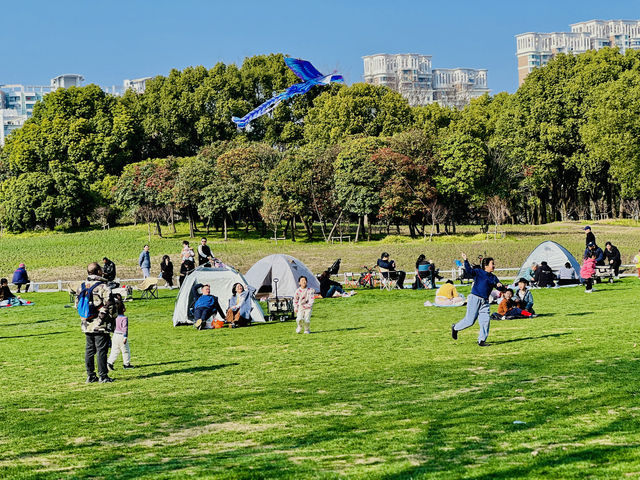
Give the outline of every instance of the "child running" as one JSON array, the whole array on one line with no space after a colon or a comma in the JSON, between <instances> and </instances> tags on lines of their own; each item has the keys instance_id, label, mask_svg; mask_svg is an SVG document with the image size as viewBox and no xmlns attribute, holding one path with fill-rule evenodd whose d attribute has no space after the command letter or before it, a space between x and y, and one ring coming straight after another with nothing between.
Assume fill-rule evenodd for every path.
<instances>
[{"instance_id":1,"label":"child running","mask_svg":"<svg viewBox=\"0 0 640 480\"><path fill-rule=\"evenodd\" d=\"M482 347L487 346L486 340L489 334L490 318L489 295L494 287L502 288L502 285L498 278L492 273L495 268L495 263L492 257L485 257L482 261L481 268L472 268L468 261L466 253L462 253L466 273L474 279L472 290L467 299L467 309L466 316L456 324L452 325L451 330L452 339L457 340L458 332L472 326L478 318L480 327L478 339L478 345Z\"/></svg>"},{"instance_id":2,"label":"child running","mask_svg":"<svg viewBox=\"0 0 640 480\"><path fill-rule=\"evenodd\" d=\"M296 314L296 320L297 324L296 333L300 334L303 330L303 322L304 324L304 334L310 334L310 318L315 295L315 291L311 288L307 288L307 283L308 281L306 276L301 276L299 279L299 287L295 292L293 301L294 311Z\"/></svg>"},{"instance_id":3,"label":"child running","mask_svg":"<svg viewBox=\"0 0 640 480\"><path fill-rule=\"evenodd\" d=\"M118 316L116 317L114 333L112 339L112 346L110 355L107 362L108 369L112 371L115 370L114 364L117 359L120 352L122 352L123 364L123 368L128 369L135 367L130 363L131 354L128 339L128 318L124 314L126 310L124 303L121 296L116 294L116 305Z\"/></svg>"}]
</instances>

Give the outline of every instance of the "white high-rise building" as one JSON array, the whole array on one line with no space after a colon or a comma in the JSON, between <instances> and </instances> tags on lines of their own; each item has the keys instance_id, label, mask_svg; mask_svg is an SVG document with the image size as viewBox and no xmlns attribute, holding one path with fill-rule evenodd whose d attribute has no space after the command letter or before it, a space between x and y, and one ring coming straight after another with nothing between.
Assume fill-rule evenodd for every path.
<instances>
[{"instance_id":1,"label":"white high-rise building","mask_svg":"<svg viewBox=\"0 0 640 480\"><path fill-rule=\"evenodd\" d=\"M628 49L640 49L640 20L591 20L570 25L572 31L568 32L540 33L530 32L516 35L519 86L523 83L525 78L534 68L544 66L558 53L571 53L576 54L583 53L589 50L596 50L606 47L618 47L622 54Z\"/></svg>"},{"instance_id":2,"label":"white high-rise building","mask_svg":"<svg viewBox=\"0 0 640 480\"><path fill-rule=\"evenodd\" d=\"M489 92L487 84L487 69L477 69L458 68L454 69L432 68L431 55L409 54L377 54L363 57L364 63L364 81L369 84L386 86L400 93L412 106L425 105L436 102L444 106L460 108L467 104L470 100Z\"/></svg>"},{"instance_id":3,"label":"white high-rise building","mask_svg":"<svg viewBox=\"0 0 640 480\"><path fill-rule=\"evenodd\" d=\"M136 79L126 79L123 81L124 91L130 89L137 93L141 94L145 92L146 82L153 77L143 77Z\"/></svg>"}]
</instances>

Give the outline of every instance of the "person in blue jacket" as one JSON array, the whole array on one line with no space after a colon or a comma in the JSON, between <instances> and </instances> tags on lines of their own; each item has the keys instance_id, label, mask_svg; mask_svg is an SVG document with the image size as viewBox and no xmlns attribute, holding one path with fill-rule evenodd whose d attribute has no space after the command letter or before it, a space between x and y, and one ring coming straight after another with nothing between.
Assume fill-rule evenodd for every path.
<instances>
[{"instance_id":1,"label":"person in blue jacket","mask_svg":"<svg viewBox=\"0 0 640 480\"><path fill-rule=\"evenodd\" d=\"M230 325L231 328L246 326L250 325L251 321L252 297L255 292L255 288L249 286L245 289L244 285L240 283L235 283L232 288L232 296L229 300L226 315L226 320Z\"/></svg>"},{"instance_id":2,"label":"person in blue jacket","mask_svg":"<svg viewBox=\"0 0 640 480\"><path fill-rule=\"evenodd\" d=\"M143 277L145 279L150 276L151 261L150 260L149 245L145 245L139 257L138 263L142 271Z\"/></svg>"},{"instance_id":3,"label":"person in blue jacket","mask_svg":"<svg viewBox=\"0 0 640 480\"><path fill-rule=\"evenodd\" d=\"M600 266L605 265L604 259L605 259L603 250L594 243L590 242L584 252L583 258L589 258L595 255L596 259L596 265Z\"/></svg>"},{"instance_id":4,"label":"person in blue jacket","mask_svg":"<svg viewBox=\"0 0 640 480\"><path fill-rule=\"evenodd\" d=\"M25 293L28 292L30 285L30 280L29 280L25 265L24 263L20 263L18 269L16 269L13 275L12 279L12 283L17 286L17 293L21 293L21 289L22 285L25 285Z\"/></svg>"},{"instance_id":5,"label":"person in blue jacket","mask_svg":"<svg viewBox=\"0 0 640 480\"><path fill-rule=\"evenodd\" d=\"M466 316L457 323L452 325L451 329L452 339L457 340L458 332L471 326L479 319L480 329L478 339L478 345L482 347L487 346L486 340L489 334L490 318L489 295L494 288L502 289L503 286L497 277L492 273L495 268L495 263L492 257L486 257L482 259L481 268L472 268L468 261L466 254L462 253L465 270L474 280L471 292L467 298L467 307Z\"/></svg>"},{"instance_id":6,"label":"person in blue jacket","mask_svg":"<svg viewBox=\"0 0 640 480\"><path fill-rule=\"evenodd\" d=\"M217 297L211 295L210 286L198 283L193 285L192 290L192 294L195 299L194 308L195 328L201 330L204 328L207 319L217 313L224 322L225 318ZM199 288L202 288L201 294L197 292Z\"/></svg>"}]
</instances>

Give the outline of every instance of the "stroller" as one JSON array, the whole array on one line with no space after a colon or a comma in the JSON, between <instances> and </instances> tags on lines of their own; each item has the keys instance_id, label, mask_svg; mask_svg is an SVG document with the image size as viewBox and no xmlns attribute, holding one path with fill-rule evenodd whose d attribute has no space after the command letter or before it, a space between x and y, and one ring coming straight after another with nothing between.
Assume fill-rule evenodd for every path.
<instances>
[{"instance_id":1,"label":"stroller","mask_svg":"<svg viewBox=\"0 0 640 480\"><path fill-rule=\"evenodd\" d=\"M327 271L329 274L330 275L336 275L338 274L341 262L341 260L339 257L327 270Z\"/></svg>"}]
</instances>

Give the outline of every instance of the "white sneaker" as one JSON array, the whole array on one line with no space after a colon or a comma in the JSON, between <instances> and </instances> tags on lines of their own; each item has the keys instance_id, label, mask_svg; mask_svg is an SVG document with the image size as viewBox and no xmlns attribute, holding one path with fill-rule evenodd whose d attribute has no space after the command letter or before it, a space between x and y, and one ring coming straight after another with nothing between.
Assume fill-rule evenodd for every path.
<instances>
[{"instance_id":1,"label":"white sneaker","mask_svg":"<svg viewBox=\"0 0 640 480\"><path fill-rule=\"evenodd\" d=\"M311 333L310 330L308 330L308 329L304 331L304 334L310 334Z\"/></svg>"},{"instance_id":2,"label":"white sneaker","mask_svg":"<svg viewBox=\"0 0 640 480\"><path fill-rule=\"evenodd\" d=\"M296 329L296 333L299 334L302 332L302 328L298 326Z\"/></svg>"},{"instance_id":3,"label":"white sneaker","mask_svg":"<svg viewBox=\"0 0 640 480\"><path fill-rule=\"evenodd\" d=\"M591 293L594 291L592 290L585 290L585 293Z\"/></svg>"}]
</instances>

